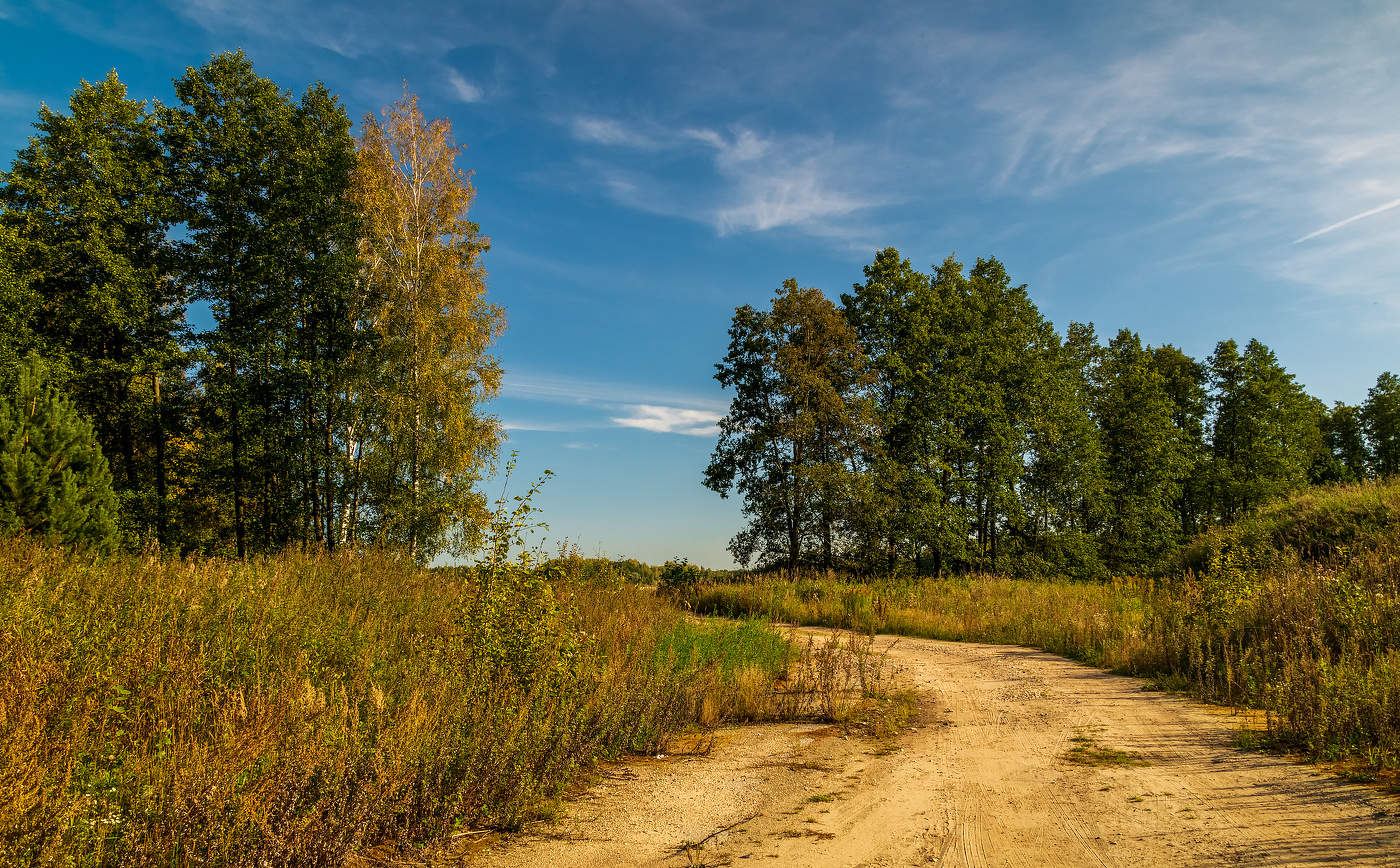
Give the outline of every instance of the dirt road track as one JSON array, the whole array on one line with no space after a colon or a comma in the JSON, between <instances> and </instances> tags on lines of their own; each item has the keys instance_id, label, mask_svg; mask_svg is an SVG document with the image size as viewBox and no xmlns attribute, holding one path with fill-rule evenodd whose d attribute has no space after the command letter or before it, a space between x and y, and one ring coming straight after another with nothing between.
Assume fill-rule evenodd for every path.
<instances>
[{"instance_id":1,"label":"dirt road track","mask_svg":"<svg viewBox=\"0 0 1400 868\"><path fill-rule=\"evenodd\" d=\"M744 727L726 731L709 755L644 761L613 768L601 783L569 805L559 823L492 845L472 866L752 865L813 866L937 866L1400 865L1400 801L1287 760L1237 751L1231 745L1239 724L1226 713L1180 698L1145 692L1138 680L1108 674L1050 655L1022 648L879 637L901 672L928 695L928 721L895 742L895 751L815 725ZM1065 758L1080 743L1139 754L1146 765L1081 765ZM704 840L703 847L686 854L681 845Z\"/></svg>"}]
</instances>

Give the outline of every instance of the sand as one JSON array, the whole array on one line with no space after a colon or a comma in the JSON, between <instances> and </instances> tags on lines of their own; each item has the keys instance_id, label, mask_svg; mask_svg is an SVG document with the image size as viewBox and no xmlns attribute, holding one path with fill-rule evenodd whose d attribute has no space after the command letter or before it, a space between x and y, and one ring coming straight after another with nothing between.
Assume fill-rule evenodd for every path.
<instances>
[{"instance_id":1,"label":"sand","mask_svg":"<svg viewBox=\"0 0 1400 868\"><path fill-rule=\"evenodd\" d=\"M845 736L833 726L787 724L722 729L708 754L636 760L607 768L599 782L567 805L558 820L491 842L468 863L474 866L682 866L687 865L910 866L1400 865L1400 800L1363 786L1347 784L1313 766L1234 748L1241 719L1185 698L1144 691L1143 683L1025 648L878 637L900 674L923 691L921 718L913 729L885 743ZM1070 759L1076 745L1107 752L1096 765Z\"/></svg>"}]
</instances>

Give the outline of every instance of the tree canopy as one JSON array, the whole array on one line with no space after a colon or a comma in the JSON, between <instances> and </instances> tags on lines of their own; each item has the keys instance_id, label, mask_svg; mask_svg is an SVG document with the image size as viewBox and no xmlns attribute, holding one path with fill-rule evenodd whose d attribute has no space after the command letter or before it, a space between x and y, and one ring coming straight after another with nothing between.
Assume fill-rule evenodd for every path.
<instances>
[{"instance_id":1,"label":"tree canopy","mask_svg":"<svg viewBox=\"0 0 1400 868\"><path fill-rule=\"evenodd\" d=\"M467 215L474 195L447 120L425 120L410 94L366 125L358 142L340 100L319 82L296 96L257 72L246 54L236 51L217 55L174 80L175 102L165 107L131 99L116 73L75 89L66 114L42 106L30 145L20 150L0 187L0 385L13 392L20 357L36 351L54 383L93 424L100 449L112 463L123 519L135 539L150 539L181 550L245 554L296 545L388 544L424 561L450 545L469 546L485 511L476 485L498 450L499 426L479 408L499 387L500 370L488 349L503 331L503 313L488 301L481 257L490 245Z\"/></svg>"},{"instance_id":2,"label":"tree canopy","mask_svg":"<svg viewBox=\"0 0 1400 868\"><path fill-rule=\"evenodd\" d=\"M795 570L814 549L822 566L833 567L838 544L853 530L858 494L851 485L867 458L873 419L864 393L872 382L865 357L843 315L818 289L800 288L796 280L788 278L774 296L769 311L740 306L731 325L729 351L717 368L716 379L736 393L729 413L720 422L720 439L705 473L705 485L725 497L733 489L741 495L751 525L734 538L730 548L740 561L755 559Z\"/></svg>"},{"instance_id":3,"label":"tree canopy","mask_svg":"<svg viewBox=\"0 0 1400 868\"><path fill-rule=\"evenodd\" d=\"M1062 336L996 258L979 258L970 270L951 255L924 273L892 247L879 251L838 308L817 291L786 282L768 311L740 305L731 321L729 349L715 376L734 395L704 480L716 492L742 494L747 524L730 545L740 563L896 572L986 571L1093 578L1157 570L1187 540L1211 524L1231 519L1309 483L1395 472L1400 379L1384 373L1363 407L1326 407L1303 389L1264 343L1222 341L1208 359L1196 360L1175 345L1145 346L1136 332L1124 328L1102 346L1092 324L1070 323ZM793 359L841 358L841 365L791 364ZM843 315L848 335L828 325Z\"/></svg>"}]
</instances>

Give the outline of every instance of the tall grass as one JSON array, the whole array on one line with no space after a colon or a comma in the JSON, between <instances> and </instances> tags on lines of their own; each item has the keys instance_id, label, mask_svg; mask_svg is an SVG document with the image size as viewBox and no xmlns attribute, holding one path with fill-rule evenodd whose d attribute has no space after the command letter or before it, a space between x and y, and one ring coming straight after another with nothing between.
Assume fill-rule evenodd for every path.
<instances>
[{"instance_id":1,"label":"tall grass","mask_svg":"<svg viewBox=\"0 0 1400 868\"><path fill-rule=\"evenodd\" d=\"M0 865L331 865L367 848L405 848L469 827L516 827L562 790L583 766L625 753L658 751L682 728L737 718L842 715L864 701L859 682L880 664L851 650L792 646L763 623L695 623L665 602L616 578L583 580L566 558L549 569L421 570L388 557L286 555L241 563L144 557L82 558L15 541L0 543ZM821 667L822 654L847 660L845 683Z\"/></svg>"},{"instance_id":2,"label":"tall grass","mask_svg":"<svg viewBox=\"0 0 1400 868\"><path fill-rule=\"evenodd\" d=\"M857 583L816 575L793 580L778 575L757 577L749 581L702 584L687 592L684 599L699 613L741 618L760 616L793 623L848 629L865 633L883 632L926 638L1031 645L1105 667L1131 669L1135 662L1135 637L1143 620L1144 599L1139 581L1098 584L1020 580L994 576L973 576L952 578L886 579Z\"/></svg>"},{"instance_id":3,"label":"tall grass","mask_svg":"<svg viewBox=\"0 0 1400 868\"><path fill-rule=\"evenodd\" d=\"M685 599L697 612L746 617L759 615L783 621L934 638L1028 645L1129 674L1152 676L1211 701L1264 709L1273 741L1322 759L1355 759L1375 769L1400 769L1400 483L1324 489L1281 502L1231 527L1214 531L1192 546L1185 558L1199 566L1167 579L1122 579L1100 584L1023 580L989 576L943 579L924 578L850 583L831 577L761 577L749 582L705 583L684 591Z\"/></svg>"}]
</instances>

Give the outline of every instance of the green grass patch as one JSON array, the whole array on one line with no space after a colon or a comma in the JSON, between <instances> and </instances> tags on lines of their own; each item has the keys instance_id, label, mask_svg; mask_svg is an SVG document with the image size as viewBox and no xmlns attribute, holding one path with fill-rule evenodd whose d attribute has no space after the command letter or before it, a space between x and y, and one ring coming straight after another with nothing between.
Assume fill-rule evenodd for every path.
<instances>
[{"instance_id":1,"label":"green grass patch","mask_svg":"<svg viewBox=\"0 0 1400 868\"><path fill-rule=\"evenodd\" d=\"M1149 761L1140 754L1102 746L1091 736L1076 736L1071 739L1072 745L1064 755L1066 760L1079 765L1095 766L1138 767L1150 765Z\"/></svg>"}]
</instances>

